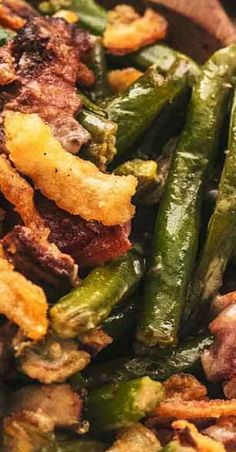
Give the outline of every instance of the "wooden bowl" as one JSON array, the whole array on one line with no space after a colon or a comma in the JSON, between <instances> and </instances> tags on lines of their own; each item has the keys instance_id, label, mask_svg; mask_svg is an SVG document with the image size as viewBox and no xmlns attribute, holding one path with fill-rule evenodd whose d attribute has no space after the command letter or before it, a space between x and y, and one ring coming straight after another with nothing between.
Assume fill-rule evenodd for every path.
<instances>
[{"instance_id":1,"label":"wooden bowl","mask_svg":"<svg viewBox=\"0 0 236 452\"><path fill-rule=\"evenodd\" d=\"M99 2L109 8L115 4L122 3L129 3L136 6L139 9L150 5L166 17L169 24L169 32L166 42L171 46L187 54L202 64L214 51L231 43L236 41L236 30L225 10L219 0L142 0L144 1L126 0L115 1L107 0L102 0Z\"/></svg>"}]
</instances>

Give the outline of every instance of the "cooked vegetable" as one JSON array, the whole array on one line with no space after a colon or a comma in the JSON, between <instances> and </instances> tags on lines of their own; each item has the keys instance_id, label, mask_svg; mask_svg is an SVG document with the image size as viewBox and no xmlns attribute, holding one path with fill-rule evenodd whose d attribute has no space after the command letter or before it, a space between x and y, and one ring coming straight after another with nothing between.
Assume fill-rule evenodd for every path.
<instances>
[{"instance_id":1,"label":"cooked vegetable","mask_svg":"<svg viewBox=\"0 0 236 452\"><path fill-rule=\"evenodd\" d=\"M96 164L100 169L105 169L108 164L112 161L116 154L116 137L117 125L113 122L106 118L85 109L84 109L78 114L78 119L85 129L88 130L91 136L91 141L81 149L80 155L84 158L90 160Z\"/></svg>"},{"instance_id":2,"label":"cooked vegetable","mask_svg":"<svg viewBox=\"0 0 236 452\"><path fill-rule=\"evenodd\" d=\"M138 424L133 426L126 429L121 430L116 441L111 448L109 448L107 452L142 452L146 450L150 452L157 452L161 450L161 446L154 433L150 430L145 427L141 424Z\"/></svg>"},{"instance_id":3,"label":"cooked vegetable","mask_svg":"<svg viewBox=\"0 0 236 452\"><path fill-rule=\"evenodd\" d=\"M47 312L48 305L45 295L41 287L37 286L27 279L22 275L14 270L13 266L5 258L2 248L0 248L0 290L1 294L0 303L0 313L6 316L10 320L15 323L21 328L25 335L34 340L40 340L45 336L48 327Z\"/></svg>"},{"instance_id":4,"label":"cooked vegetable","mask_svg":"<svg viewBox=\"0 0 236 452\"><path fill-rule=\"evenodd\" d=\"M96 36L94 46L88 57L88 65L92 70L95 76L95 81L89 94L91 98L94 102L98 102L102 100L107 97L109 93L109 89L107 73L107 67L106 63L105 50L102 43L102 39Z\"/></svg>"},{"instance_id":5,"label":"cooked vegetable","mask_svg":"<svg viewBox=\"0 0 236 452\"><path fill-rule=\"evenodd\" d=\"M22 372L30 377L30 378L38 380L42 383L47 384L63 382L73 374L85 368L91 360L89 354L82 350L78 350L78 346L73 341L61 340L52 336L48 336L45 341L37 344L27 344L17 356L18 367Z\"/></svg>"},{"instance_id":6,"label":"cooked vegetable","mask_svg":"<svg viewBox=\"0 0 236 452\"><path fill-rule=\"evenodd\" d=\"M150 346L158 343L166 346L176 344L181 316L186 300L188 286L192 273L198 245L201 198L201 188L208 170L213 164L217 149L221 126L225 115L233 76L236 71L236 46L232 45L215 53L205 65L199 80L194 87L186 124L177 147L175 155L172 161L171 170L167 185L157 218L153 246L153 253L144 288L144 308L139 320L139 325L137 336L139 340Z\"/></svg>"},{"instance_id":7,"label":"cooked vegetable","mask_svg":"<svg viewBox=\"0 0 236 452\"><path fill-rule=\"evenodd\" d=\"M162 386L159 382L155 382L146 376L142 378L121 383L116 383L102 387L102 388L90 391L88 395L87 406L87 415L92 428L95 431L102 431L113 430L118 428L127 427L137 422L154 409L164 398L164 391Z\"/></svg>"},{"instance_id":8,"label":"cooked vegetable","mask_svg":"<svg viewBox=\"0 0 236 452\"><path fill-rule=\"evenodd\" d=\"M188 67L183 60L173 66L167 77L162 77L154 68L150 68L149 70L125 91L109 102L107 106L107 111L110 119L118 124L117 139L117 146L118 156L122 155L135 143L145 130L160 113L165 108L178 97L181 93L187 89L188 85Z\"/></svg>"},{"instance_id":9,"label":"cooked vegetable","mask_svg":"<svg viewBox=\"0 0 236 452\"><path fill-rule=\"evenodd\" d=\"M136 319L137 303L136 296L135 296L129 300L127 300L119 306L119 305L115 308L103 323L103 328L114 340L118 340L123 337L127 336L128 332L133 332L136 323Z\"/></svg>"},{"instance_id":10,"label":"cooked vegetable","mask_svg":"<svg viewBox=\"0 0 236 452\"><path fill-rule=\"evenodd\" d=\"M0 46L1 46L5 45L14 34L12 31L4 29L5 28L0 27Z\"/></svg>"},{"instance_id":11,"label":"cooked vegetable","mask_svg":"<svg viewBox=\"0 0 236 452\"><path fill-rule=\"evenodd\" d=\"M171 68L173 64L180 60L184 60L189 68L189 75L193 82L200 74L200 70L196 63L192 59L181 53L171 48L164 45L159 44L155 44L144 48L135 53L130 56L131 61L136 65L142 70L148 69L150 66L154 65L158 71L166 75Z\"/></svg>"},{"instance_id":12,"label":"cooked vegetable","mask_svg":"<svg viewBox=\"0 0 236 452\"><path fill-rule=\"evenodd\" d=\"M144 260L135 251L131 251L122 257L92 271L81 283L78 287L60 300L50 311L52 326L59 336L66 338L75 337L100 325L109 315L113 307L119 303L133 291L143 275L144 269Z\"/></svg>"},{"instance_id":13,"label":"cooked vegetable","mask_svg":"<svg viewBox=\"0 0 236 452\"><path fill-rule=\"evenodd\" d=\"M152 355L148 358L146 350L144 350L144 357L134 357L122 358L98 365L93 365L87 368L84 373L86 380L86 386L89 388L98 387L104 384L113 382L124 381L135 378L142 377L146 375L155 380L163 380L178 372L190 372L194 373L199 370L200 360L200 353L213 342L213 338L204 334L203 335L190 340L173 350L151 350Z\"/></svg>"},{"instance_id":14,"label":"cooked vegetable","mask_svg":"<svg viewBox=\"0 0 236 452\"><path fill-rule=\"evenodd\" d=\"M118 5L112 10L108 11L107 20L107 25L104 33L103 40L104 45L108 50L111 53L115 55L123 55L137 50L140 48L153 43L165 37L167 29L167 22L163 17L151 9L147 9L141 17L131 5Z\"/></svg>"},{"instance_id":15,"label":"cooked vegetable","mask_svg":"<svg viewBox=\"0 0 236 452\"><path fill-rule=\"evenodd\" d=\"M114 170L115 174L122 176L132 175L136 177L138 181L138 185L136 190L135 199L136 203L144 204L149 202L149 197L154 197L155 191L159 190L162 182L161 178L158 177L158 164L154 160L149 160L133 159L135 160L127 161L122 164Z\"/></svg>"},{"instance_id":16,"label":"cooked vegetable","mask_svg":"<svg viewBox=\"0 0 236 452\"><path fill-rule=\"evenodd\" d=\"M70 0L65 2L65 0L50 0L48 1L42 1L39 6L39 8L43 13L48 14L52 14L60 10L65 8L78 13L81 26L98 35L102 35L105 30L107 22L107 12L101 7L93 0Z\"/></svg>"},{"instance_id":17,"label":"cooked vegetable","mask_svg":"<svg viewBox=\"0 0 236 452\"><path fill-rule=\"evenodd\" d=\"M59 207L75 215L79 215L86 220L96 220L108 225L120 224L129 220L135 211L131 203L131 198L135 191L136 181L133 176L122 177L101 173L93 164L71 154L65 151L52 133L49 127L35 114L25 114L14 112L7 112L5 118L6 146L12 160L19 171L32 178L34 183L43 193L48 198L54 200ZM122 209L116 208L122 203ZM34 134L29 133L34 129Z\"/></svg>"},{"instance_id":18,"label":"cooked vegetable","mask_svg":"<svg viewBox=\"0 0 236 452\"><path fill-rule=\"evenodd\" d=\"M222 284L223 275L227 264L235 248L236 234L236 217L235 213L236 207L236 109L236 94L235 94L232 108L229 137L228 149L224 166L219 185L218 193L215 210L210 220L206 242L204 246L191 291L190 301L187 307L190 317L188 317L187 323L193 324L199 319L210 305L210 303L217 294Z\"/></svg>"},{"instance_id":19,"label":"cooked vegetable","mask_svg":"<svg viewBox=\"0 0 236 452\"><path fill-rule=\"evenodd\" d=\"M118 94L123 91L127 89L130 85L139 79L143 74L142 72L132 67L128 67L130 68L119 69L110 71L108 74L108 79L111 90L114 94Z\"/></svg>"}]
</instances>

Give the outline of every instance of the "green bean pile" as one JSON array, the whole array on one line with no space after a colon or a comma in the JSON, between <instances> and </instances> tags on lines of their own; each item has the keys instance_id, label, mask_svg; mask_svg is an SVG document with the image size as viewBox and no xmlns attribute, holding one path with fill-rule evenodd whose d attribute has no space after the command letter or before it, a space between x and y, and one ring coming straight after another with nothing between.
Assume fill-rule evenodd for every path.
<instances>
[{"instance_id":1,"label":"green bean pile","mask_svg":"<svg viewBox=\"0 0 236 452\"><path fill-rule=\"evenodd\" d=\"M125 56L112 56L104 49L102 37L107 25L107 11L92 0L50 0L36 3L41 14L50 16L62 10L69 10L78 14L79 26L92 33L95 44L87 62L95 74L96 82L92 87L78 92L84 105L76 118L91 135L91 139L81 150L80 156L95 163L101 171L137 178L138 184L134 200L136 211L132 224L132 249L118 258L89 270L74 289L51 304L49 311L50 326L49 339L21 352L16 356L17 370L13 380L17 388L40 383L51 384L55 382L50 374L47 382L39 376L37 363L42 361L48 371L53 372L58 358L53 347L54 340L60 344L65 354L65 370L67 348L79 343L82 351L81 371L72 372L66 381L83 399L84 423L71 433L58 431L52 433L29 422L27 418L4 432L4 450L24 452L45 451L120 452L124 451L203 452L218 450L213 448L197 448L198 443L184 446L177 437L160 445L154 434L143 425L148 417L158 416L158 408L165 400L165 381L176 374L187 373L199 378L205 385L209 385L201 364L201 354L215 342L208 326L213 317L211 305L223 287L228 268L235 265L233 259L236 240L236 43L216 51L201 67L189 57L163 44L152 44ZM136 80L118 93L113 92L108 75L111 70L121 70L130 67L142 72ZM92 352L86 345L91 333L98 332L108 338L107 346ZM0 32L0 46L6 44L14 33L2 28ZM27 439L25 444L11 441L19 435L18 429L22 429ZM215 192L214 200L209 201L209 193ZM136 439L129 444L132 433ZM55 383L62 383L66 380L62 378ZM220 390L216 383L215 394Z\"/></svg>"}]
</instances>

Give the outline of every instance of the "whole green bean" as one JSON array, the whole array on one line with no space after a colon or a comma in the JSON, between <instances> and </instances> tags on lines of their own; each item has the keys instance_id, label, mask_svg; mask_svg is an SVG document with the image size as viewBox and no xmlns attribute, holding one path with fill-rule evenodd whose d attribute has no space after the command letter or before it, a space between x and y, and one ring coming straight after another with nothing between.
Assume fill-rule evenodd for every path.
<instances>
[{"instance_id":1,"label":"whole green bean","mask_svg":"<svg viewBox=\"0 0 236 452\"><path fill-rule=\"evenodd\" d=\"M151 349L147 352L143 351L146 355L142 357L125 357L110 361L103 364L89 366L83 373L86 387L91 388L98 387L108 383L117 382L142 377L146 375L155 380L164 380L175 373L186 372L197 373L201 368L200 355L204 348L209 347L213 342L213 338L205 333L185 342L175 349L169 350ZM148 357L147 353L151 354Z\"/></svg>"},{"instance_id":2,"label":"whole green bean","mask_svg":"<svg viewBox=\"0 0 236 452\"><path fill-rule=\"evenodd\" d=\"M166 77L161 75L153 68L148 69L144 75L140 78L126 90L111 100L107 105L106 109L111 120L117 123L118 127L117 134L117 148L118 156L121 156L134 145L143 133L154 120L163 110L166 106L170 104L184 91L188 90L188 66L183 60L174 65Z\"/></svg>"},{"instance_id":3,"label":"whole green bean","mask_svg":"<svg viewBox=\"0 0 236 452\"><path fill-rule=\"evenodd\" d=\"M144 259L132 250L123 256L104 265L95 269L83 280L79 286L67 295L62 298L58 303L51 308L50 313L52 327L59 336L66 338L73 338L101 325L111 312L113 308L133 291L142 277L144 270Z\"/></svg>"},{"instance_id":4,"label":"whole green bean","mask_svg":"<svg viewBox=\"0 0 236 452\"><path fill-rule=\"evenodd\" d=\"M87 401L87 415L92 431L99 432L112 430L133 425L149 413L153 411L164 398L164 389L161 383L152 380L148 377L145 377L125 382L119 382L104 386L101 388L89 391Z\"/></svg>"},{"instance_id":5,"label":"whole green bean","mask_svg":"<svg viewBox=\"0 0 236 452\"><path fill-rule=\"evenodd\" d=\"M236 46L232 45L215 53L207 62L203 68L202 74L193 89L186 124L177 147L175 155L172 160L171 170L167 185L157 218L153 244L153 252L150 262L150 268L144 286L144 307L139 319L137 339L149 346L156 344L169 345L176 343L181 316L186 300L188 286L192 275L198 244L200 211L201 207L201 189L208 170L212 166L216 154L221 126L226 112L233 75L236 71Z\"/></svg>"},{"instance_id":6,"label":"whole green bean","mask_svg":"<svg viewBox=\"0 0 236 452\"><path fill-rule=\"evenodd\" d=\"M235 248L236 236L236 94L235 92L231 115L228 148L224 165L219 185L217 199L215 209L210 220L207 237L196 273L191 291L190 301L187 307L189 314L186 322L192 324L196 322L199 317L200 311L205 312L211 301L217 294L222 284L223 275L227 264Z\"/></svg>"}]
</instances>

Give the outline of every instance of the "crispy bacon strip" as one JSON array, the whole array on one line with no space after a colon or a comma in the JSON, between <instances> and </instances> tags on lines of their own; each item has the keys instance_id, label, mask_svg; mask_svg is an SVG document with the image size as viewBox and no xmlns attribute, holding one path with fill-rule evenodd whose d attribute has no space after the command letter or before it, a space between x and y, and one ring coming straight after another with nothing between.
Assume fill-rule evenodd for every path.
<instances>
[{"instance_id":1,"label":"crispy bacon strip","mask_svg":"<svg viewBox=\"0 0 236 452\"><path fill-rule=\"evenodd\" d=\"M133 176L119 176L101 173L95 165L72 155L66 152L61 145L53 135L50 129L39 116L34 114L30 115L20 113L6 112L5 119L6 147L14 164L19 171L32 179L36 187L48 198L54 201L61 208L75 215L79 215L86 220L94 220L99 221L108 226L125 223L131 219L135 210L131 203L131 198L134 194L137 182Z\"/></svg>"},{"instance_id":2,"label":"crispy bacon strip","mask_svg":"<svg viewBox=\"0 0 236 452\"><path fill-rule=\"evenodd\" d=\"M143 75L144 74L140 71L132 67L128 68L123 69L110 71L108 74L108 78L109 84L114 94L118 94L126 89L133 83Z\"/></svg>"},{"instance_id":3,"label":"crispy bacon strip","mask_svg":"<svg viewBox=\"0 0 236 452\"><path fill-rule=\"evenodd\" d=\"M87 221L78 216L72 215L56 206L54 202L50 201L38 193L35 200L37 208L46 225L50 230L50 234L49 239L58 246L61 251L72 256L79 265L79 267L90 267L104 264L107 261L118 257L128 251L132 247L129 238L131 226L129 221L123 225L111 226L109 227L94 221Z\"/></svg>"},{"instance_id":4,"label":"crispy bacon strip","mask_svg":"<svg viewBox=\"0 0 236 452\"><path fill-rule=\"evenodd\" d=\"M156 409L155 413L158 417L159 420L170 419L182 419L189 420L218 418L223 417L236 416L236 400L224 401L226 400L213 400L207 401L203 400L197 401L183 401L174 399L164 402Z\"/></svg>"},{"instance_id":5,"label":"crispy bacon strip","mask_svg":"<svg viewBox=\"0 0 236 452\"><path fill-rule=\"evenodd\" d=\"M46 238L49 234L49 229L45 225L43 220L40 216L36 208L34 201L34 190L26 180L20 176L20 174L15 170L7 159L4 155L0 155L0 190L8 201L14 206L16 211L21 217L25 225L33 231L37 233L37 235Z\"/></svg>"},{"instance_id":6,"label":"crispy bacon strip","mask_svg":"<svg viewBox=\"0 0 236 452\"><path fill-rule=\"evenodd\" d=\"M11 110L26 113L37 113L49 124L55 135L61 142L66 150L73 153L77 153L82 145L88 142L90 135L76 120L74 116L82 107L82 103L78 95L76 87L77 82L85 86L89 86L94 83L94 75L82 61L83 57L91 50L93 44L88 33L60 19L52 18L35 17L28 20L26 24L18 33L11 42L0 50L0 84L5 85L17 80L12 90L1 94L1 99L4 105L4 110Z\"/></svg>"},{"instance_id":7,"label":"crispy bacon strip","mask_svg":"<svg viewBox=\"0 0 236 452\"><path fill-rule=\"evenodd\" d=\"M124 55L130 52L134 52L140 48L153 43L165 37L167 29L167 22L163 17L151 9L147 9L142 17L130 6L125 5L118 5L108 13L108 24L104 34L103 44L109 51L111 53L117 55Z\"/></svg>"},{"instance_id":8,"label":"crispy bacon strip","mask_svg":"<svg viewBox=\"0 0 236 452\"><path fill-rule=\"evenodd\" d=\"M16 272L11 264L5 259L3 252L1 248L0 261L0 291L1 295L0 300L0 313L5 315L10 320L18 325L28 337L34 340L38 340L44 337L47 331L48 324L47 315L47 302L43 290L39 287L33 284L22 275Z\"/></svg>"}]
</instances>

